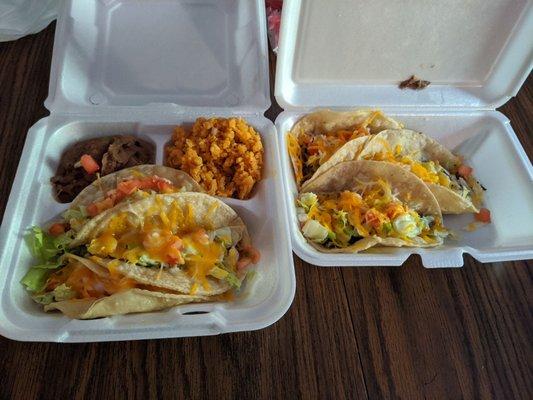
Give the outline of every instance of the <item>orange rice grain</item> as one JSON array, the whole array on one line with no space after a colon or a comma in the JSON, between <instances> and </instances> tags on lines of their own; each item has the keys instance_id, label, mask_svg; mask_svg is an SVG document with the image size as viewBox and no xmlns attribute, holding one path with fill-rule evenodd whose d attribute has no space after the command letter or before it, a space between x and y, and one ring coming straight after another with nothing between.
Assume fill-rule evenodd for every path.
<instances>
[{"instance_id":1,"label":"orange rice grain","mask_svg":"<svg viewBox=\"0 0 533 400\"><path fill-rule=\"evenodd\" d=\"M188 173L195 180L210 194L241 199L248 199L255 184L261 179L263 162L263 147L260 136L243 118L198 118L191 129L187 131L182 125L175 128L172 138L172 143L167 146L165 164Z\"/></svg>"}]
</instances>

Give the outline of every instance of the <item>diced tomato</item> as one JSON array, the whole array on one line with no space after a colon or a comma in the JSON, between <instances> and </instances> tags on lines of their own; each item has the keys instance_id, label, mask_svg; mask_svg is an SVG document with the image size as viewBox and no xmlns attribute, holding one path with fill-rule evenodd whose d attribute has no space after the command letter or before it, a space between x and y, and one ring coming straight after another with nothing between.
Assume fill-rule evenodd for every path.
<instances>
[{"instance_id":1,"label":"diced tomato","mask_svg":"<svg viewBox=\"0 0 533 400\"><path fill-rule=\"evenodd\" d=\"M119 192L118 190L108 196L113 200L114 205L115 204L116 204L126 197L127 195L127 194L123 192Z\"/></svg>"},{"instance_id":2,"label":"diced tomato","mask_svg":"<svg viewBox=\"0 0 533 400\"><path fill-rule=\"evenodd\" d=\"M90 156L91 155L85 154L81 156L80 161L81 166L83 167L88 174L93 174L99 170L100 168L97 162Z\"/></svg>"},{"instance_id":3,"label":"diced tomato","mask_svg":"<svg viewBox=\"0 0 533 400\"><path fill-rule=\"evenodd\" d=\"M153 178L145 178L147 179L140 180L138 184L138 188L141 189L154 189L156 188L155 179Z\"/></svg>"},{"instance_id":4,"label":"diced tomato","mask_svg":"<svg viewBox=\"0 0 533 400\"><path fill-rule=\"evenodd\" d=\"M166 248L166 254L171 264L176 264L176 263L180 264L184 261L181 252L182 247L183 249L183 242L179 237L173 236L170 240Z\"/></svg>"},{"instance_id":5,"label":"diced tomato","mask_svg":"<svg viewBox=\"0 0 533 400\"><path fill-rule=\"evenodd\" d=\"M135 179L131 179L133 180L128 180L120 182L117 187L118 191L127 195L131 194L132 193L140 187L140 181Z\"/></svg>"},{"instance_id":6,"label":"diced tomato","mask_svg":"<svg viewBox=\"0 0 533 400\"><path fill-rule=\"evenodd\" d=\"M93 203L89 205L88 205L86 209L88 214L92 217L93 217L108 209L112 208L115 204L114 199L113 197L108 197L98 202Z\"/></svg>"},{"instance_id":7,"label":"diced tomato","mask_svg":"<svg viewBox=\"0 0 533 400\"><path fill-rule=\"evenodd\" d=\"M251 260L251 261L253 264L257 264L258 263L260 259L260 255L259 251L252 246L250 245L249 245L245 247L244 250Z\"/></svg>"},{"instance_id":8,"label":"diced tomato","mask_svg":"<svg viewBox=\"0 0 533 400\"><path fill-rule=\"evenodd\" d=\"M244 269L253 261L248 257L241 257L237 262L237 263L236 267L239 271Z\"/></svg>"},{"instance_id":9,"label":"diced tomato","mask_svg":"<svg viewBox=\"0 0 533 400\"><path fill-rule=\"evenodd\" d=\"M108 197L106 198L97 204L100 213L101 212L102 212L113 207L114 205L113 199L110 197Z\"/></svg>"},{"instance_id":10,"label":"diced tomato","mask_svg":"<svg viewBox=\"0 0 533 400\"><path fill-rule=\"evenodd\" d=\"M199 243L205 245L209 244L209 237L204 229L201 228L197 230L192 234L193 239Z\"/></svg>"},{"instance_id":11,"label":"diced tomato","mask_svg":"<svg viewBox=\"0 0 533 400\"><path fill-rule=\"evenodd\" d=\"M98 215L99 211L97 206L96 203L90 203L86 208L88 214L92 217Z\"/></svg>"},{"instance_id":12,"label":"diced tomato","mask_svg":"<svg viewBox=\"0 0 533 400\"><path fill-rule=\"evenodd\" d=\"M177 236L173 236L170 240L169 245L169 247L177 250L181 250L183 248L183 244L182 240L178 237Z\"/></svg>"},{"instance_id":13,"label":"diced tomato","mask_svg":"<svg viewBox=\"0 0 533 400\"><path fill-rule=\"evenodd\" d=\"M49 229L49 234L53 236L58 236L66 232L66 224L62 223L55 223L51 225Z\"/></svg>"},{"instance_id":14,"label":"diced tomato","mask_svg":"<svg viewBox=\"0 0 533 400\"><path fill-rule=\"evenodd\" d=\"M382 225L378 215L376 215L372 210L368 210L370 211L367 211L364 217L365 218L365 222L372 226L372 227L377 228Z\"/></svg>"},{"instance_id":15,"label":"diced tomato","mask_svg":"<svg viewBox=\"0 0 533 400\"><path fill-rule=\"evenodd\" d=\"M172 185L167 182L163 180L159 180L156 182L156 186L159 192L162 193L167 193L171 192L173 188Z\"/></svg>"},{"instance_id":16,"label":"diced tomato","mask_svg":"<svg viewBox=\"0 0 533 400\"><path fill-rule=\"evenodd\" d=\"M308 150L307 151L309 155L314 155L319 153L319 151L318 147L308 147Z\"/></svg>"},{"instance_id":17,"label":"diced tomato","mask_svg":"<svg viewBox=\"0 0 533 400\"><path fill-rule=\"evenodd\" d=\"M475 214L475 219L478 221L485 223L490 223L491 221L491 216L490 211L486 208L481 208L479 212Z\"/></svg>"},{"instance_id":18,"label":"diced tomato","mask_svg":"<svg viewBox=\"0 0 533 400\"><path fill-rule=\"evenodd\" d=\"M463 177L465 178L471 175L473 171L473 168L472 168L467 165L462 164L458 169L458 174Z\"/></svg>"}]
</instances>

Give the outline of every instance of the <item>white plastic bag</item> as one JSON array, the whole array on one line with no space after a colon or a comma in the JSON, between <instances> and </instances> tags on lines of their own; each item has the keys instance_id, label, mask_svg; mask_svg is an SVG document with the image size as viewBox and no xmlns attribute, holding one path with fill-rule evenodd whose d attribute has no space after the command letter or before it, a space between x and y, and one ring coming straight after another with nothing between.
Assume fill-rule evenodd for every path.
<instances>
[{"instance_id":1,"label":"white plastic bag","mask_svg":"<svg viewBox=\"0 0 533 400\"><path fill-rule=\"evenodd\" d=\"M14 40L32 33L36 33L43 29L52 21L57 17L57 10L60 0L0 0L0 42Z\"/></svg>"}]
</instances>

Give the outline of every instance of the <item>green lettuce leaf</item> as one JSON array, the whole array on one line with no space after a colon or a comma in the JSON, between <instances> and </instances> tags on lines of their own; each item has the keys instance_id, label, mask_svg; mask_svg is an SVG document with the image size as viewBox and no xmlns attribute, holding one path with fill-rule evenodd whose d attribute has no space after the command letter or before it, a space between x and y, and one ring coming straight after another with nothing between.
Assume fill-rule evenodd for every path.
<instances>
[{"instance_id":1,"label":"green lettuce leaf","mask_svg":"<svg viewBox=\"0 0 533 400\"><path fill-rule=\"evenodd\" d=\"M309 212L310 208L314 205L318 203L318 199L315 193L304 193L299 196L299 197L297 201L297 204L304 208L305 212Z\"/></svg>"},{"instance_id":2,"label":"green lettuce leaf","mask_svg":"<svg viewBox=\"0 0 533 400\"><path fill-rule=\"evenodd\" d=\"M38 265L31 268L20 281L26 288L28 290L32 292L38 292L43 290L46 284L47 279L53 270L58 268L62 264L58 262L56 263L47 263Z\"/></svg>"},{"instance_id":3,"label":"green lettuce leaf","mask_svg":"<svg viewBox=\"0 0 533 400\"><path fill-rule=\"evenodd\" d=\"M88 215L86 209L86 207L82 206L80 206L76 209L70 209L62 213L62 217L67 221L69 221L73 219L76 220L80 220L86 218Z\"/></svg>"},{"instance_id":4,"label":"green lettuce leaf","mask_svg":"<svg viewBox=\"0 0 533 400\"><path fill-rule=\"evenodd\" d=\"M67 233L54 237L43 231L40 227L33 226L26 237L26 241L32 255L44 264L60 255L64 253L73 239L68 232Z\"/></svg>"},{"instance_id":5,"label":"green lettuce leaf","mask_svg":"<svg viewBox=\"0 0 533 400\"><path fill-rule=\"evenodd\" d=\"M231 272L227 271L228 273L228 274L225 278L226 282L232 286L233 287L238 289L241 285L241 282L235 274Z\"/></svg>"},{"instance_id":6,"label":"green lettuce leaf","mask_svg":"<svg viewBox=\"0 0 533 400\"><path fill-rule=\"evenodd\" d=\"M73 298L76 296L76 292L69 287L65 283L55 288L53 291L41 294L37 294L32 296L33 300L41 304L47 305L55 301L57 302L62 301L68 300Z\"/></svg>"}]
</instances>

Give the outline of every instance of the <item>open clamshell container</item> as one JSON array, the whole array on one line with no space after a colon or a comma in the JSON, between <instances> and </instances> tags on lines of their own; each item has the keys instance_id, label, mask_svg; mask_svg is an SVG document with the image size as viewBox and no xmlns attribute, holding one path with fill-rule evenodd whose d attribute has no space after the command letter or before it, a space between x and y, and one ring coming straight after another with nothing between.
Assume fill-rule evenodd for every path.
<instances>
[{"instance_id":1,"label":"open clamshell container","mask_svg":"<svg viewBox=\"0 0 533 400\"><path fill-rule=\"evenodd\" d=\"M485 0L435 2L345 1L341 0L321 1L286 0L284 4L275 89L276 99L285 110L276 120L280 144L293 249L299 257L313 264L324 266L399 266L412 254L419 254L426 268L463 266L463 252L483 262L533 258L533 169L507 118L495 110L516 94L532 67L533 47L533 4L526 0ZM470 233L462 229L474 220L472 214L444 216L444 224L460 236L457 240L447 239L442 247L430 249L404 248L374 248L359 254L323 254L311 247L300 232L295 206L297 191L286 146L286 134L298 119L315 108L347 109L362 108L379 108L411 129L424 132L465 157L480 181L486 187L485 206L491 210L492 223ZM413 75L432 82L430 86L420 91L400 90L397 84Z\"/></svg>"},{"instance_id":2,"label":"open clamshell container","mask_svg":"<svg viewBox=\"0 0 533 400\"><path fill-rule=\"evenodd\" d=\"M262 115L269 106L268 60L264 5L262 0L156 0L68 0L61 11L56 31L49 96L45 104L51 115L39 121L29 131L1 228L0 241L0 301L0 334L19 340L77 342L194 336L257 329L273 324L286 312L294 297L295 279L284 201L278 142L274 124ZM261 260L255 267L257 275L243 287L236 301L185 305L154 313L134 314L87 321L72 320L58 313L45 313L39 305L34 303L19 282L34 260L23 242L24 233L29 226L43 223L69 207L54 200L50 178L55 172L61 153L70 145L83 139L114 134L132 134L155 143L157 147L156 164L162 164L164 147L176 125L191 123L199 116L242 116L261 134L265 152L264 177L258 184L249 200L222 199L239 213L249 229L253 243L261 252Z\"/></svg>"}]
</instances>

